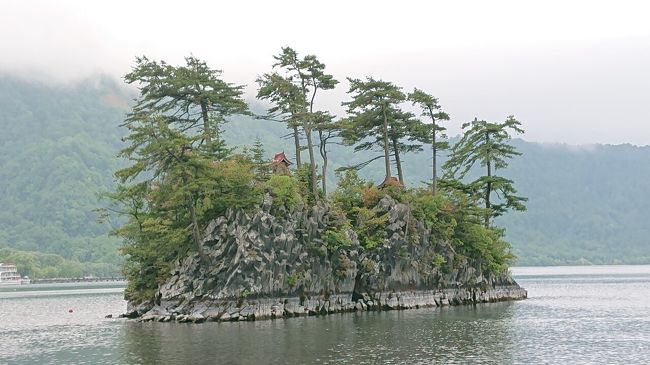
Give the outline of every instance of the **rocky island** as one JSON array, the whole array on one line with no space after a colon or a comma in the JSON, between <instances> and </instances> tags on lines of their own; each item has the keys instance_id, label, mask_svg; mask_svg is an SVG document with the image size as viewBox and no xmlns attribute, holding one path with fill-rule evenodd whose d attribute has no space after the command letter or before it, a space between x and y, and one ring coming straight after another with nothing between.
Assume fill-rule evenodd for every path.
<instances>
[{"instance_id":1,"label":"rocky island","mask_svg":"<svg viewBox=\"0 0 650 365\"><path fill-rule=\"evenodd\" d=\"M511 116L501 123L478 120L465 124L463 137L451 148L440 179L437 175L436 155L449 147L439 122L449 120L434 97L416 88L407 95L395 84L368 77L364 80L348 78L350 101L344 102L348 115L341 119L315 108L316 91L333 89L338 83L314 55L301 58L288 46L275 56L274 71L258 78L258 98L270 103L268 114L254 117L285 122L295 145L295 163L282 151L269 160L259 138L252 146L229 147L222 137L220 126L233 116L252 115L242 97L243 87L227 83L220 78L221 71L210 69L203 61L188 56L186 65L175 66L141 57L126 80L140 86L141 95L122 125L129 131L121 155L132 164L115 173L119 183L115 191L104 195L111 201L104 218L120 215L123 223L112 232L123 239L124 271L129 281L125 294L129 303L126 317L147 321L172 321L190 322L255 320L354 311L404 309L525 299L527 294L511 277L507 268L514 258L504 237L504 229L494 226L494 218L509 210L524 210L525 198L518 196L512 181L497 174L518 153L510 143L510 132L523 133L519 122ZM405 154L426 150L432 152L432 181L408 188L401 165ZM339 166L335 180L329 171L328 143L337 143L377 152L377 158ZM377 160L384 162L384 181L377 185L357 174ZM406 102L420 110L422 119L405 109ZM337 181L336 188L328 193L327 180ZM305 150L310 162L301 162Z\"/></svg>"},{"instance_id":2,"label":"rocky island","mask_svg":"<svg viewBox=\"0 0 650 365\"><path fill-rule=\"evenodd\" d=\"M307 210L299 209L281 219L272 213L272 197L267 195L260 210L254 214L233 210L209 223L203 243L206 261L197 252L176 261L169 277L157 290L153 299L139 305L130 302L127 317L138 317L143 321L166 321L175 320L184 322L254 320L355 311L404 309L525 299L527 294L506 272L496 274L482 268L481 262L465 261L454 266L455 252L450 243L436 239L435 234L420 221L409 221L409 207L386 196L378 204L378 209L388 215L385 243L364 251L352 229L345 233L352 244L330 251L323 239L332 220L329 207L322 203Z\"/></svg>"}]
</instances>

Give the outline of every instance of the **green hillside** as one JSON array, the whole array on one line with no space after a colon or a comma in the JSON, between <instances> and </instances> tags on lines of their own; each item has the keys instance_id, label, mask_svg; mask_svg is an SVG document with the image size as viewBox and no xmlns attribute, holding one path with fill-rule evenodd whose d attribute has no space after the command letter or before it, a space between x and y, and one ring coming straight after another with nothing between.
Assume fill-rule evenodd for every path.
<instances>
[{"instance_id":1,"label":"green hillside","mask_svg":"<svg viewBox=\"0 0 650 365\"><path fill-rule=\"evenodd\" d=\"M19 261L32 275L49 276L80 274L108 275L117 273L121 260L117 252L119 241L106 235L110 226L98 224L93 210L102 205L96 198L96 192L109 190L113 183L112 173L120 162L115 157L122 133L118 126L122 119L130 97L127 91L109 79L98 79L71 86L49 86L8 77L0 77L0 205L0 250L0 260ZM644 208L650 205L650 147L599 145L587 148L533 143L517 140L516 145L524 155L512 162L506 174L514 179L520 192L529 198L528 213L511 214L501 219L521 265L592 263L650 263L650 228ZM251 145L256 137L262 140L268 155L284 150L291 155L292 141L279 139L289 132L280 123L244 119L230 122L224 135L230 145ZM429 153L405 158L404 171L408 184L418 184L429 179ZM330 156L330 170L364 160L366 155L356 154L346 147L334 146ZM362 176L379 182L383 177L381 162L361 171ZM59 271L46 267L65 267ZM34 252L54 254L43 256ZM262 110L256 103L252 108Z\"/></svg>"},{"instance_id":2,"label":"green hillside","mask_svg":"<svg viewBox=\"0 0 650 365\"><path fill-rule=\"evenodd\" d=\"M503 218L502 223L508 228L508 238L513 242L516 254L520 257L519 264L571 264L592 263L596 264L623 263L637 264L650 263L650 229L648 208L650 204L650 146L640 147L629 145L598 145L587 148L579 148L563 145L542 145L518 141L518 146L524 155L520 160L513 160L508 173L518 184L521 193L529 197L528 210L525 214L512 214Z\"/></svg>"},{"instance_id":3,"label":"green hillside","mask_svg":"<svg viewBox=\"0 0 650 365\"><path fill-rule=\"evenodd\" d=\"M50 87L7 77L0 77L0 207L0 248L4 246L23 251L34 251L56 254L67 260L71 269L63 272L49 271L47 276L65 275L118 274L121 259L117 253L119 241L106 235L107 227L96 222L98 216L92 211L98 207L96 192L111 188L113 180L111 173L118 164L114 157L119 146L121 133L118 127L127 99L124 92L108 79L97 79L73 86ZM18 261L26 274L39 275L40 262L34 255L19 255L15 252L11 255L5 250L5 260ZM98 262L106 265L79 265L83 263Z\"/></svg>"}]
</instances>

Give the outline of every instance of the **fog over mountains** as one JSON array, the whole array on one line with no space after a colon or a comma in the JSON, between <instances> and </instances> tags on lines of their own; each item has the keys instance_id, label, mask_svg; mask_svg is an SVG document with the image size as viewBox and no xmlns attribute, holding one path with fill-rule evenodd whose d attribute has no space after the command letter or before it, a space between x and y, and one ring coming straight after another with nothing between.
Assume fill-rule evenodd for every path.
<instances>
[{"instance_id":1,"label":"fog over mountains","mask_svg":"<svg viewBox=\"0 0 650 365\"><path fill-rule=\"evenodd\" d=\"M54 262L67 264L67 269L89 273L110 274L119 272L118 240L106 235L110 227L96 222L94 210L102 205L97 199L97 192L109 190L113 184L112 172L120 163L115 156L120 146L122 133L119 126L133 94L111 78L94 78L72 85L54 86L3 75L0 79L0 194L0 250L0 256L22 259L43 270ZM645 219L650 200L650 146L602 145L574 146L562 144L545 144L516 140L515 144L524 155L513 161L505 174L514 180L520 192L529 198L528 212L508 214L499 221L507 228L507 236L519 258L518 265L598 263L650 263L650 228ZM283 124L239 118L226 126L226 141L232 145L250 145L255 138L261 138L268 155L280 151L292 151L291 141L281 139L287 132ZM429 153L404 156L404 170L408 185L416 185L429 179ZM341 145L331 151L331 170L361 160L365 157ZM363 177L379 183L382 176L381 163L362 170ZM17 250L55 254L59 256L19 255ZM253 101L253 108L262 107Z\"/></svg>"},{"instance_id":2,"label":"fog over mountains","mask_svg":"<svg viewBox=\"0 0 650 365\"><path fill-rule=\"evenodd\" d=\"M647 24L650 3L639 1L546 1L542 3L510 0L449 2L405 0L398 5L390 1L330 1L325 4L304 1L207 3L199 0L187 0L181 5L172 1L125 1L41 0L36 7L31 2L7 0L0 13L0 43L3 49L0 71L55 83L68 83L85 79L99 72L105 72L116 78L128 73L138 54L176 64L191 54L206 61L212 67L223 70L226 81L247 85L247 96L254 96L256 78L270 69L281 46L291 46L301 54L315 54L341 83L336 91L321 94L322 107L338 113L347 88L346 76L360 78L367 75L393 82L409 91L417 87L435 95L453 119L451 134L458 134L460 123L474 118L494 120L513 114L526 123L527 140L578 144L601 143L650 144L650 124L643 121L650 92L650 28Z\"/></svg>"}]
</instances>

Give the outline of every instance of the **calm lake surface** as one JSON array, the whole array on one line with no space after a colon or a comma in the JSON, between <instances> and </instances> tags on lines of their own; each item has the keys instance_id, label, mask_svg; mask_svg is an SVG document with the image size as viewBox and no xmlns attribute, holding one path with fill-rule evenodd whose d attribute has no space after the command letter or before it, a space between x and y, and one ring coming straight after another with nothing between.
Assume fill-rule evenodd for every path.
<instances>
[{"instance_id":1,"label":"calm lake surface","mask_svg":"<svg viewBox=\"0 0 650 365\"><path fill-rule=\"evenodd\" d=\"M512 270L519 283L529 291L529 299L519 302L387 312L357 313L256 322L188 324L162 323L138 323L117 319L105 319L104 315L124 313L126 307L120 285L35 285L0 289L0 364L341 364L522 363L563 363L650 364L650 266L595 266L591 267L560 267L516 268Z\"/></svg>"}]
</instances>

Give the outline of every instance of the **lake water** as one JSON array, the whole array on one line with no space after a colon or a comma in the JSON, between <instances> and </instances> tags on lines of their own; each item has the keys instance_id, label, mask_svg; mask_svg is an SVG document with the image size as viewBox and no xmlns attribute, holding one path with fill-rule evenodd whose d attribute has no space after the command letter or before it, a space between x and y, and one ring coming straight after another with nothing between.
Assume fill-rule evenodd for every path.
<instances>
[{"instance_id":1,"label":"lake water","mask_svg":"<svg viewBox=\"0 0 650 365\"><path fill-rule=\"evenodd\" d=\"M0 288L0 364L331 364L393 364L470 363L518 364L561 363L650 364L650 266L597 266L580 267L513 268L514 276L529 293L529 299L519 302L387 312L353 313L257 322L188 324L162 323L139 323L118 319L104 319L108 312L116 315L125 311L126 304L122 299L122 288L103 285L36 285L17 288Z\"/></svg>"}]
</instances>

